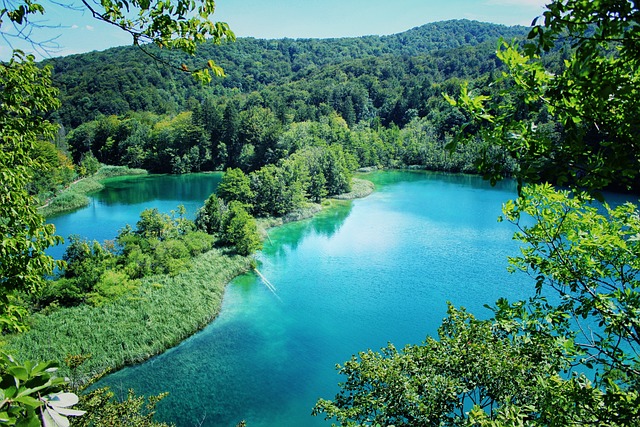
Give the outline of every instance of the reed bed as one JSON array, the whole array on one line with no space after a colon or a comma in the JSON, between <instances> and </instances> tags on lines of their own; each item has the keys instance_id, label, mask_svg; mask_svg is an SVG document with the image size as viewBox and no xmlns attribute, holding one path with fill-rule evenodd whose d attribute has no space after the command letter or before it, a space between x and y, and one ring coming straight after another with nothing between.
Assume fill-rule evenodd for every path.
<instances>
[{"instance_id":1,"label":"reed bed","mask_svg":"<svg viewBox=\"0 0 640 427\"><path fill-rule=\"evenodd\" d=\"M100 168L97 173L90 177L81 179L76 181L49 200L50 201L39 209L40 214L45 217L49 217L78 209L87 206L89 202L88 194L102 190L105 186L99 181L111 178L125 176L130 176L145 175L149 173L143 169L132 169L125 166L109 166L105 165Z\"/></svg>"},{"instance_id":2,"label":"reed bed","mask_svg":"<svg viewBox=\"0 0 640 427\"><path fill-rule=\"evenodd\" d=\"M126 365L141 362L177 344L205 326L217 316L221 307L225 287L232 279L250 268L251 258L226 253L220 249L215 249L193 259L189 269L175 276L153 276L144 279L137 294L126 296L112 303L96 307L85 305L69 308L60 308L46 315L40 314L34 315L31 329L25 333L8 337L5 348L21 359L38 360L63 360L69 355L88 354L92 355L76 372L76 376L87 378L106 369L118 369ZM68 369L63 368L63 373L69 375Z\"/></svg>"},{"instance_id":3,"label":"reed bed","mask_svg":"<svg viewBox=\"0 0 640 427\"><path fill-rule=\"evenodd\" d=\"M93 177L94 179L99 180L116 177L124 176L128 176L147 175L148 171L144 169L130 168L126 166L117 166L103 165Z\"/></svg>"},{"instance_id":4,"label":"reed bed","mask_svg":"<svg viewBox=\"0 0 640 427\"><path fill-rule=\"evenodd\" d=\"M332 198L342 200L349 200L366 197L372 193L375 189L375 185L370 181L362 179L357 178L353 178L351 182L351 186L352 188L351 192L338 195L332 197Z\"/></svg>"},{"instance_id":5,"label":"reed bed","mask_svg":"<svg viewBox=\"0 0 640 427\"><path fill-rule=\"evenodd\" d=\"M89 198L83 193L77 192L72 189L67 189L52 198L49 203L39 209L40 214L45 217L49 217L66 212L81 208L87 206L89 203Z\"/></svg>"}]
</instances>

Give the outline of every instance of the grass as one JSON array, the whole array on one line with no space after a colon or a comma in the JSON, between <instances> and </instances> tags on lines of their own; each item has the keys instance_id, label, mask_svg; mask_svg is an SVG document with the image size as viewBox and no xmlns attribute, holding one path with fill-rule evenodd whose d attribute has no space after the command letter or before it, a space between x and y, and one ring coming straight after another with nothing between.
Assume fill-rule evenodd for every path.
<instances>
[{"instance_id":1,"label":"grass","mask_svg":"<svg viewBox=\"0 0 640 427\"><path fill-rule=\"evenodd\" d=\"M77 374L84 378L107 369L118 369L126 365L140 362L177 344L205 326L217 316L221 307L225 286L236 276L250 269L252 258L229 254L219 249L215 249L194 259L189 269L175 276L153 276L144 279L137 293L122 298L112 303L96 307L85 305L69 308L59 308L51 313L34 315L31 329L25 333L5 337L5 349L21 359L38 360L64 360L68 355L91 354L90 358L78 369ZM68 369L63 368L63 373L69 375Z\"/></svg>"},{"instance_id":2,"label":"grass","mask_svg":"<svg viewBox=\"0 0 640 427\"><path fill-rule=\"evenodd\" d=\"M81 208L89 204L89 198L83 193L77 192L70 188L58 194L50 200L50 202L39 209L39 213L45 217L49 217L69 211Z\"/></svg>"},{"instance_id":3,"label":"grass","mask_svg":"<svg viewBox=\"0 0 640 427\"><path fill-rule=\"evenodd\" d=\"M141 362L176 345L211 322L220 312L225 287L234 277L251 269L253 258L228 253L221 249L215 249L193 259L188 269L174 276L160 275L143 278L136 293L124 296L116 301L95 307L88 305L66 308L58 308L49 312L32 315L32 328L26 333L4 337L4 349L21 359L62 361L69 355L92 355L75 373L83 379L107 369L118 369L127 365ZM309 218L320 211L345 201L328 199L321 204L310 204L282 218L265 218L258 221L263 230L289 222ZM373 191L373 183L360 179L354 179L352 183L353 192L338 198L347 200L368 195ZM80 187L84 192L95 187L88 178ZM68 369L62 367L62 374L70 375Z\"/></svg>"},{"instance_id":4,"label":"grass","mask_svg":"<svg viewBox=\"0 0 640 427\"><path fill-rule=\"evenodd\" d=\"M362 179L357 178L353 178L351 184L352 188L351 192L338 195L332 197L340 200L350 200L358 198L362 198L367 196L371 194L375 189L374 184L370 181Z\"/></svg>"},{"instance_id":5,"label":"grass","mask_svg":"<svg viewBox=\"0 0 640 427\"><path fill-rule=\"evenodd\" d=\"M125 176L145 175L149 173L143 169L129 168L125 166L112 166L106 165L101 167L98 171L93 177L94 179L101 180L114 177Z\"/></svg>"}]
</instances>

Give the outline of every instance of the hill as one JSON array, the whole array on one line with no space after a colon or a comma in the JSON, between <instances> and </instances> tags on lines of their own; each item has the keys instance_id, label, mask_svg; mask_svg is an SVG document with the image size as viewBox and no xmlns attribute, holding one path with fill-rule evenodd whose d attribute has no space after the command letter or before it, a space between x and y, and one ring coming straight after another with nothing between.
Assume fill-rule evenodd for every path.
<instances>
[{"instance_id":1,"label":"hill","mask_svg":"<svg viewBox=\"0 0 640 427\"><path fill-rule=\"evenodd\" d=\"M324 80L341 69L348 74L358 67L360 75L368 74L377 79L386 79L388 71L400 80L406 77L399 74L415 72L407 69L408 62L414 62L419 66L440 62L444 66L428 67L423 71L438 74L430 80L445 80L451 76L477 77L495 64L493 51L499 38L510 39L526 35L526 27L512 27L466 20L457 20L427 24L396 35L327 39L288 39L270 40L243 38L222 45L206 44L201 47L196 58L176 58L192 67L200 66L211 57L224 68L227 78L215 80L210 86L202 87L186 74L155 62L136 47L123 47L54 59L45 61L53 66L55 85L60 88L63 105L55 118L69 129L103 115L122 115L132 111L146 111L158 114L173 114L188 109L210 96L226 96L263 90L267 88L300 83L307 86L318 80ZM485 62L490 65L473 68L472 62ZM385 62L387 71L379 68ZM160 56L167 54L154 50ZM375 69L366 69L373 64ZM474 57L462 58L466 54Z\"/></svg>"}]
</instances>

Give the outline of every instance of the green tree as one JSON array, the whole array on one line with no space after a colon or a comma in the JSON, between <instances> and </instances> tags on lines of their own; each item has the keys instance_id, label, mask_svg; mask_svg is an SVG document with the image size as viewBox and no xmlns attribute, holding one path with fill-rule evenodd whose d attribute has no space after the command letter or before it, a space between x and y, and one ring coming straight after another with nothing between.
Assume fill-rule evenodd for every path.
<instances>
[{"instance_id":1,"label":"green tree","mask_svg":"<svg viewBox=\"0 0 640 427\"><path fill-rule=\"evenodd\" d=\"M216 233L220 231L224 214L225 214L226 208L223 201L217 197L216 193L212 193L207 199L202 207L198 211L196 215L195 224L196 228L210 234Z\"/></svg>"},{"instance_id":2,"label":"green tree","mask_svg":"<svg viewBox=\"0 0 640 427\"><path fill-rule=\"evenodd\" d=\"M640 182L640 152L637 148L640 123L640 10L636 2L622 0L587 2L579 0L553 0L540 18L536 19L529 35L530 42L521 47L516 43L503 45L498 51L498 56L508 68L507 85L500 97L489 98L464 88L460 97L450 101L464 110L473 121L465 125L469 129L478 129L483 140L497 143L507 149L520 165L518 176L521 180L535 182L547 180L558 184L585 187L597 192L610 184L637 189ZM542 107L562 128L562 138L550 138L544 127L539 126L538 114L523 116L521 111L539 111ZM504 167L488 158L481 166L483 172L495 180L503 175ZM565 61L550 68L543 55L556 49L568 49Z\"/></svg>"},{"instance_id":3,"label":"green tree","mask_svg":"<svg viewBox=\"0 0 640 427\"><path fill-rule=\"evenodd\" d=\"M239 202L245 205L245 207L249 207L252 205L255 195L250 185L250 178L240 168L229 168L226 171L220 183L217 188L216 192L219 197L228 203L235 201Z\"/></svg>"},{"instance_id":4,"label":"green tree","mask_svg":"<svg viewBox=\"0 0 640 427\"><path fill-rule=\"evenodd\" d=\"M488 411L507 404L538 406L552 389L546 381L549 376L558 381L557 372L569 366L568 360L559 356L563 349L553 337L526 330L525 324L496 325L487 320L479 320L465 311L450 306L447 315L438 331L438 339L429 337L421 345L409 345L399 352L391 343L379 352L370 351L362 352L337 368L345 379L334 401L320 399L313 410L314 415L324 414L327 419L335 418L341 426L379 425L384 426L467 426L469 409Z\"/></svg>"},{"instance_id":5,"label":"green tree","mask_svg":"<svg viewBox=\"0 0 640 427\"><path fill-rule=\"evenodd\" d=\"M307 186L308 175L302 164L292 159L288 159L281 162L278 166L272 165L268 165L250 174L251 187L255 195L253 210L254 214L266 216L267 215L282 216L302 206L305 200L305 190Z\"/></svg>"},{"instance_id":6,"label":"green tree","mask_svg":"<svg viewBox=\"0 0 640 427\"><path fill-rule=\"evenodd\" d=\"M2 189L0 193L0 230L3 234L0 249L0 332L23 330L26 311L15 299L16 293L34 294L42 287L45 275L52 274L55 266L63 266L43 253L46 248L62 240L54 235L54 227L46 224L36 209L34 199L27 192L32 170L38 167L33 151L37 139L55 140L57 127L45 119L46 115L59 106L56 90L52 87L49 67L40 68L34 64L34 57L15 50L9 62L0 62L0 173L2 177ZM196 3L188 0L179 0L175 2L126 0L116 2L102 1L99 7L93 3L83 2L94 17L114 25L131 34L135 45L151 42L160 47L176 48L193 55L197 44L210 35L214 41L235 37L226 24L213 22L209 18L216 6L213 0ZM39 413L45 426L69 425L65 415L77 416L83 413L69 408L79 400L75 394L58 392L66 381L50 374L55 367L48 363L25 363L23 367L11 357L2 354L0 365L0 423L8 425L34 426L40 424ZM31 0L3 2L0 8L0 34L4 40L14 37L25 38L35 44L30 38L31 15L45 13L44 6ZM192 72L203 81L210 79L209 68L216 74L222 74L222 70L212 61L208 61L206 69L197 69ZM183 64L182 69L189 71L187 66Z\"/></svg>"},{"instance_id":7,"label":"green tree","mask_svg":"<svg viewBox=\"0 0 640 427\"><path fill-rule=\"evenodd\" d=\"M45 114L58 106L56 91L51 84L49 67L42 69L36 66L32 57L17 54L7 63L0 63L0 137L2 145L0 152L0 172L2 176L2 187L0 191L0 232L2 236L0 251L0 331L21 331L25 326L23 322L26 312L16 298L16 291L31 294L37 293L45 283L44 276L53 273L54 268L62 265L43 253L45 249L62 241L55 233L54 226L45 223L44 219L37 212L35 199L27 190L33 171L40 168L34 150L39 138L54 140L57 127L43 118Z\"/></svg>"},{"instance_id":8,"label":"green tree","mask_svg":"<svg viewBox=\"0 0 640 427\"><path fill-rule=\"evenodd\" d=\"M224 218L222 239L235 247L237 252L241 255L247 256L262 248L262 245L255 220L247 211L242 203L233 200L229 205L228 211Z\"/></svg>"}]
</instances>

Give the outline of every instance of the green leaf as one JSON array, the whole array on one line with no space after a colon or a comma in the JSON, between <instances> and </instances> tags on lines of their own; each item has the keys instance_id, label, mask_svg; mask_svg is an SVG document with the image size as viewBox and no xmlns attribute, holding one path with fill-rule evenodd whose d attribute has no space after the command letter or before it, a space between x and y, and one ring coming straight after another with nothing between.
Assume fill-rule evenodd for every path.
<instances>
[{"instance_id":1,"label":"green leaf","mask_svg":"<svg viewBox=\"0 0 640 427\"><path fill-rule=\"evenodd\" d=\"M48 404L55 407L60 407L62 408L72 406L78 403L79 400L77 395L73 393L57 393L46 399Z\"/></svg>"},{"instance_id":2,"label":"green leaf","mask_svg":"<svg viewBox=\"0 0 640 427\"><path fill-rule=\"evenodd\" d=\"M20 396L16 398L15 397L14 402L22 403L32 408L36 408L42 405L43 402L30 396Z\"/></svg>"},{"instance_id":3,"label":"green leaf","mask_svg":"<svg viewBox=\"0 0 640 427\"><path fill-rule=\"evenodd\" d=\"M23 367L21 366L13 366L8 368L7 369L8 374L9 373L16 378L22 381L27 381L29 377L28 371Z\"/></svg>"},{"instance_id":4,"label":"green leaf","mask_svg":"<svg viewBox=\"0 0 640 427\"><path fill-rule=\"evenodd\" d=\"M45 409L42 414L43 414L43 422L46 427L69 427L70 424L68 419L57 412L53 409L49 407L45 407Z\"/></svg>"}]
</instances>

